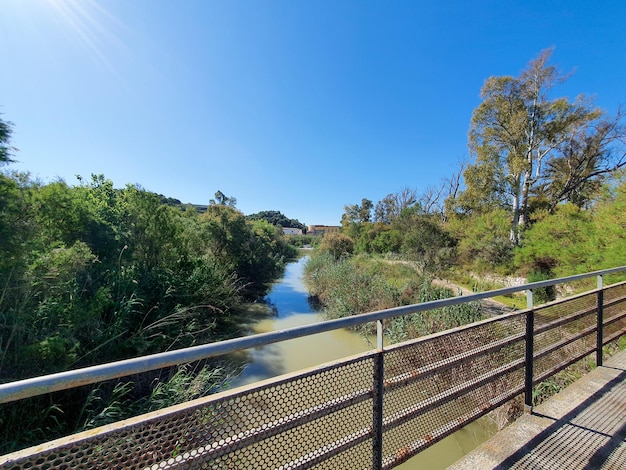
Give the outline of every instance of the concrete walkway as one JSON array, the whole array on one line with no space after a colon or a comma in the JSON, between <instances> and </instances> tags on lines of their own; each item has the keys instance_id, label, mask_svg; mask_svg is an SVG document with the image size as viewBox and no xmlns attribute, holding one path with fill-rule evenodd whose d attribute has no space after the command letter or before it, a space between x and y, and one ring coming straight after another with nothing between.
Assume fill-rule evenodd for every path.
<instances>
[{"instance_id":1,"label":"concrete walkway","mask_svg":"<svg viewBox=\"0 0 626 470\"><path fill-rule=\"evenodd\" d=\"M534 408L533 413L522 417L449 468L457 470L464 469L480 470L485 469L547 469L564 470L587 469L626 469L626 351L621 351L606 361L604 366L595 369L540 406Z\"/></svg>"}]
</instances>

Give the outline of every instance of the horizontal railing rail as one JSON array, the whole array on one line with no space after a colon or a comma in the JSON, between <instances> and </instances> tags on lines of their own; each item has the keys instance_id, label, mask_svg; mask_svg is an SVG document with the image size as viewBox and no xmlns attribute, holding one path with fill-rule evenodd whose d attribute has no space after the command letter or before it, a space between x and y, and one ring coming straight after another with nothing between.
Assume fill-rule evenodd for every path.
<instances>
[{"instance_id":1,"label":"horizontal railing rail","mask_svg":"<svg viewBox=\"0 0 626 470\"><path fill-rule=\"evenodd\" d=\"M626 266L609 269L499 289L489 291L378 311L286 329L274 332L264 333L155 354L104 364L6 383L0 384L0 404L67 389L96 383L219 356L274 343L344 328L352 328L366 324L387 319L470 302L586 279L598 276L604 276L626 271Z\"/></svg>"},{"instance_id":2,"label":"horizontal railing rail","mask_svg":"<svg viewBox=\"0 0 626 470\"><path fill-rule=\"evenodd\" d=\"M0 404L34 396L218 356L242 350L338 329L377 322L377 345L371 351L317 367L216 394L0 457L0 468L52 468L56 466L102 468L140 467L157 469L198 467L207 468L310 468L322 464L328 468L392 468L450 434L523 393L527 410L533 407L533 386L595 351L597 364L601 364L602 346L626 333L626 282L603 286L603 276L626 271L626 267L621 267L359 315L298 327L14 382L0 385ZM527 293L527 308L394 345L382 346L383 321L402 315L425 314L431 310L523 291ZM540 306L533 305L533 290L586 279L597 276L597 288Z\"/></svg>"}]
</instances>

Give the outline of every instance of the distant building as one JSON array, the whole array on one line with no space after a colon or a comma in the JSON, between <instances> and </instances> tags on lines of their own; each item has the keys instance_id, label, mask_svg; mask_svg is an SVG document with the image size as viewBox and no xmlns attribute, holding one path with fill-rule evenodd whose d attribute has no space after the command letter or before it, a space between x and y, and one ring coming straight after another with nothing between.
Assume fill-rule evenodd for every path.
<instances>
[{"instance_id":1,"label":"distant building","mask_svg":"<svg viewBox=\"0 0 626 470\"><path fill-rule=\"evenodd\" d=\"M207 212L208 208L208 206L206 205L202 205L192 204L191 206L196 209L196 210L199 214L203 214Z\"/></svg>"},{"instance_id":2,"label":"distant building","mask_svg":"<svg viewBox=\"0 0 626 470\"><path fill-rule=\"evenodd\" d=\"M286 227L282 227L283 231L285 235L302 235L302 229L298 228Z\"/></svg>"},{"instance_id":3,"label":"distant building","mask_svg":"<svg viewBox=\"0 0 626 470\"><path fill-rule=\"evenodd\" d=\"M308 228L307 234L312 235L323 235L326 233L338 233L341 227L339 226L312 225L311 225Z\"/></svg>"}]
</instances>

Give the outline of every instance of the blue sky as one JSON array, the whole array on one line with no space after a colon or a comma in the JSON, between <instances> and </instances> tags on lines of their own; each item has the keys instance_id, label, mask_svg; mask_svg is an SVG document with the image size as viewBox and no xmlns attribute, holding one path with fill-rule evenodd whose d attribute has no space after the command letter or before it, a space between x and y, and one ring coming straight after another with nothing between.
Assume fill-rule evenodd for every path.
<instances>
[{"instance_id":1,"label":"blue sky","mask_svg":"<svg viewBox=\"0 0 626 470\"><path fill-rule=\"evenodd\" d=\"M611 114L626 101L626 1L423 1L53 0L0 0L0 113L15 124L13 144L20 149L12 169L25 170L46 182L59 177L75 185L75 175L105 174L118 187L134 182L149 190L192 203L207 204L217 189L238 199L238 208L247 214L274 209L308 224L338 225L345 204L359 203L363 197L376 201L407 186L421 192L454 172L460 160L467 157L467 129L484 80L492 75L517 75L543 48L554 47L552 63L575 74L554 92L560 96L590 95Z\"/></svg>"}]
</instances>

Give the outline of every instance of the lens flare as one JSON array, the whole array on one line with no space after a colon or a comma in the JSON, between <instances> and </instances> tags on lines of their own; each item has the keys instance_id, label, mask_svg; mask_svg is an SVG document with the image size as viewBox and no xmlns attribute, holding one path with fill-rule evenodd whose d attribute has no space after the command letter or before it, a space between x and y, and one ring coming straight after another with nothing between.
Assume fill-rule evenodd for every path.
<instances>
[{"instance_id":1,"label":"lens flare","mask_svg":"<svg viewBox=\"0 0 626 470\"><path fill-rule=\"evenodd\" d=\"M59 26L72 42L86 49L89 55L110 71L115 72L111 57L120 53L127 53L128 50L121 37L129 31L125 25L94 0L45 0L52 12Z\"/></svg>"}]
</instances>

